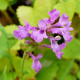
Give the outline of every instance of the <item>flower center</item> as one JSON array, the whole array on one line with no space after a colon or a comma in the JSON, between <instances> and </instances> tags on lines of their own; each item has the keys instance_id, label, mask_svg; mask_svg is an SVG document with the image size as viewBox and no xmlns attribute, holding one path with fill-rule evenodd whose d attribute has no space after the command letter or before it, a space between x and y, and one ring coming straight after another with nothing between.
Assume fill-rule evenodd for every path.
<instances>
[{"instance_id":1,"label":"flower center","mask_svg":"<svg viewBox=\"0 0 80 80\"><path fill-rule=\"evenodd\" d=\"M41 32L43 35L44 31L45 30L40 30L40 34Z\"/></svg>"}]
</instances>

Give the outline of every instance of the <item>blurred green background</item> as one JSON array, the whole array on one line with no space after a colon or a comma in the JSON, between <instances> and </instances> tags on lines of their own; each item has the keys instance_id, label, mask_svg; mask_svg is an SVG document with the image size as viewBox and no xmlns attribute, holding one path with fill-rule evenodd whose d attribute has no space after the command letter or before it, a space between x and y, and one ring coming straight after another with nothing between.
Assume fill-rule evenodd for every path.
<instances>
[{"instance_id":1,"label":"blurred green background","mask_svg":"<svg viewBox=\"0 0 80 80\"><path fill-rule=\"evenodd\" d=\"M0 80L13 80L12 77L14 77L14 80L76 80L80 80L80 0L0 0L0 37ZM71 28L72 26L74 30L70 33L72 34L74 38L73 39L70 43L68 43L66 47L63 49L64 55L63 55L61 60L58 60L55 55L55 53L53 53L51 49L45 48L42 50L41 51L36 48L34 53L36 53L37 55L38 52L43 54L43 58L40 60L42 64L42 68L39 73L35 73L35 70L31 69L32 61L32 59L30 58L26 59L24 65L24 70L22 75L21 72L21 65L22 61L23 51L20 45L24 43L24 40L19 40L14 38L13 31L16 29L18 29L18 25L24 25L24 20L28 21L32 26L37 26L37 24L40 19L44 19L46 16L47 18L49 17L47 11L51 11L51 10L55 9L55 8L60 11L60 17L63 13L67 13L68 17L69 15L69 20L73 22L72 23ZM48 41L46 40L44 40L44 43L48 43ZM28 46L27 50L29 48ZM23 79L22 78L23 76Z\"/></svg>"}]
</instances>

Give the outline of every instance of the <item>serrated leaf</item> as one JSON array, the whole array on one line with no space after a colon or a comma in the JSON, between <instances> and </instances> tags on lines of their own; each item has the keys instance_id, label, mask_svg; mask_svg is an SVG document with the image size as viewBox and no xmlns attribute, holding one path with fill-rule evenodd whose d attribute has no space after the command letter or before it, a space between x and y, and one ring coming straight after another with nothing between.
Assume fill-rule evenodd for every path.
<instances>
[{"instance_id":1,"label":"serrated leaf","mask_svg":"<svg viewBox=\"0 0 80 80\"><path fill-rule=\"evenodd\" d=\"M17 11L17 15L21 24L24 25L24 20L28 21L32 26L37 26L37 24L39 20L44 18L47 17L48 17L48 15L47 11L49 10L50 11L52 6L51 1L52 0L43 0L41 3L41 0L36 0L34 4L34 5L33 9L32 7L22 6L18 7Z\"/></svg>"},{"instance_id":2,"label":"serrated leaf","mask_svg":"<svg viewBox=\"0 0 80 80\"><path fill-rule=\"evenodd\" d=\"M69 15L69 20L73 20L71 19L73 18L76 7L76 3L75 0L68 0L65 2L61 3L61 2L57 4L52 8L55 9L56 9L60 11L60 17L63 13L67 13L68 17Z\"/></svg>"}]
</instances>

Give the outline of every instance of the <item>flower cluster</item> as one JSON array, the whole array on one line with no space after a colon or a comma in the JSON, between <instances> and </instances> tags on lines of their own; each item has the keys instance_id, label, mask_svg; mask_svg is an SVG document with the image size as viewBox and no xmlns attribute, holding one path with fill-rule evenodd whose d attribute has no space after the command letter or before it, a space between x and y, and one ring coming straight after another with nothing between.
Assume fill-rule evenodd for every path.
<instances>
[{"instance_id":1,"label":"flower cluster","mask_svg":"<svg viewBox=\"0 0 80 80\"><path fill-rule=\"evenodd\" d=\"M38 22L38 27L34 27L30 26L30 25L29 23L25 21L25 26L19 26L19 29L14 31L14 36L17 38L19 38L19 40L23 39L27 37L30 37L32 40L32 42L36 42L38 43L42 42L44 38L49 39L51 43L51 45L42 44L46 47L47 47L51 48L56 55L58 59L62 59L61 58L63 54L63 52L61 52L64 47L65 49L66 44L71 41L73 37L71 35L70 37L70 32L68 32L74 29L71 27L70 28L71 22L70 20L69 22L69 18L65 12L59 19L60 12L57 10L55 9L50 12L48 10L48 15L50 16L49 20L48 18L43 19ZM30 53L28 54L32 57L33 61L32 68L35 68L35 71L38 72L41 68L42 67L40 61L38 59L42 57L41 53L40 55L39 53L36 57L32 54ZM62 38L65 40L61 43L58 43L61 39ZM25 41L29 44L30 44L30 41L29 40ZM32 31L31 33L29 32ZM54 35L56 36L53 36Z\"/></svg>"}]
</instances>

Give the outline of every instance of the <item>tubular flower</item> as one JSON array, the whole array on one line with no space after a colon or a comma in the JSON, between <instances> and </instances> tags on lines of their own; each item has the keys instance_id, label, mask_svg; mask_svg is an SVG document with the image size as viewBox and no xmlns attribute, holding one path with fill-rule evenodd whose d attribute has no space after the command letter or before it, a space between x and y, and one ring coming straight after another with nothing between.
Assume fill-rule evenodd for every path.
<instances>
[{"instance_id":1,"label":"tubular flower","mask_svg":"<svg viewBox=\"0 0 80 80\"><path fill-rule=\"evenodd\" d=\"M48 23L46 19L42 20L40 20L38 24L39 30L36 30L32 31L31 38L33 39L37 42L41 42L43 39L44 38L48 38L47 34L46 33L47 25Z\"/></svg>"},{"instance_id":2,"label":"tubular flower","mask_svg":"<svg viewBox=\"0 0 80 80\"><path fill-rule=\"evenodd\" d=\"M39 21L37 25L39 26L35 27L30 26L30 25L29 23L25 21L25 26L19 26L17 31L16 29L14 32L14 36L17 38L19 38L19 40L23 39L27 37L32 38L28 40L26 40L26 44L27 43L33 47L34 49L36 45L37 47L36 43L40 43L38 47L43 47L41 46L51 48L54 53L55 51L55 55L56 55L58 59L61 59L63 54L65 53L62 52L62 48L63 49L66 47L67 43L68 41L68 43L72 40L73 36L70 35L70 31L71 31L74 29L71 27L70 26L72 22L68 20L70 19L69 18L66 13L62 14L60 18L59 19L60 13L58 10L55 9L50 12L48 10L48 14L50 18L48 19L49 18L42 19ZM33 60L32 69L35 69L35 72L38 72L42 67L41 63L40 63L39 59L42 58L42 54L39 54L35 57L33 54L29 53L29 56L31 56ZM48 39L49 39L51 44L42 44L42 41L45 39L43 38ZM62 41L62 37L64 41L62 43L61 39ZM61 43L58 42L60 42L61 40ZM31 30L31 34L30 32Z\"/></svg>"}]
</instances>

